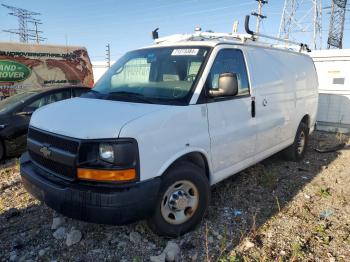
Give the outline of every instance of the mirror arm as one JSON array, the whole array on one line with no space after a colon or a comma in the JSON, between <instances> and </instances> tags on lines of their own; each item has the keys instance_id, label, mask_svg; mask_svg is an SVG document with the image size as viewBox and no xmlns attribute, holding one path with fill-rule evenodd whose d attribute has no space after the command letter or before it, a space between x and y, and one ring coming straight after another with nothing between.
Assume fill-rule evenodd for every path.
<instances>
[{"instance_id":1,"label":"mirror arm","mask_svg":"<svg viewBox=\"0 0 350 262\"><path fill-rule=\"evenodd\" d=\"M220 96L224 94L224 91L221 89L210 89L208 93L210 97L215 97Z\"/></svg>"}]
</instances>

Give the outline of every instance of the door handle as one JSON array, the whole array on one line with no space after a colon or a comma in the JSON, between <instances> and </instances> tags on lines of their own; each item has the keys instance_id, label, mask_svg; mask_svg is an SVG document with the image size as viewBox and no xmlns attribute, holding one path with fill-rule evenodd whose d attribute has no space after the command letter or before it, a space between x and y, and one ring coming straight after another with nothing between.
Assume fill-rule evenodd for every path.
<instances>
[{"instance_id":1,"label":"door handle","mask_svg":"<svg viewBox=\"0 0 350 262\"><path fill-rule=\"evenodd\" d=\"M255 97L251 97L251 116L254 118L256 114L255 105Z\"/></svg>"}]
</instances>

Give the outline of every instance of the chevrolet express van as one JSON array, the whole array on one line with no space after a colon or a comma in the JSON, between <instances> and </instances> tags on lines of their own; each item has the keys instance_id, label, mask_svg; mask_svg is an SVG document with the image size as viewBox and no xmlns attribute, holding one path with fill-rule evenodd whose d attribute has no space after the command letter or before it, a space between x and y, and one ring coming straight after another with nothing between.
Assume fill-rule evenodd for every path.
<instances>
[{"instance_id":1,"label":"chevrolet express van","mask_svg":"<svg viewBox=\"0 0 350 262\"><path fill-rule=\"evenodd\" d=\"M317 77L312 59L307 55L298 52L276 48L253 41L242 41L233 37L199 32L189 36L180 35L164 39L159 38L155 45L129 52L117 61L96 84L93 90L81 97L54 103L36 111L31 118L27 141L28 151L21 158L21 174L25 187L29 192L55 210L69 217L97 223L122 224L147 218L152 229L160 235L177 236L190 230L201 221L208 207L210 195L210 186L282 150L291 160L300 160L304 155L309 135L313 130L318 102Z\"/></svg>"}]
</instances>

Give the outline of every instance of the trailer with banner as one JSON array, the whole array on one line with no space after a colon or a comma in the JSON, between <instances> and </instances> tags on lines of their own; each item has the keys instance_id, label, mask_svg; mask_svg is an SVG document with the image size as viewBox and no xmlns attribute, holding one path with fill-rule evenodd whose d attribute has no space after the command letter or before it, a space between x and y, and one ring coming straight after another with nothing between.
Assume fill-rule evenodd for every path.
<instances>
[{"instance_id":1,"label":"trailer with banner","mask_svg":"<svg viewBox=\"0 0 350 262\"><path fill-rule=\"evenodd\" d=\"M93 77L92 66L86 48L82 47L47 45L28 44L16 43L6 43L2 42L0 45L0 99L3 99L24 89L30 89L50 87L56 87L69 85L84 86L92 86L94 82Z\"/></svg>"}]
</instances>

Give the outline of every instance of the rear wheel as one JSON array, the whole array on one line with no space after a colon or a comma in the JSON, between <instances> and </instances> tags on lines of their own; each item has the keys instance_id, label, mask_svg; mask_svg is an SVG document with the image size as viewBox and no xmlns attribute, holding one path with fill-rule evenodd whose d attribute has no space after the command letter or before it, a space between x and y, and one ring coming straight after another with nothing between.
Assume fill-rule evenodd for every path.
<instances>
[{"instance_id":1,"label":"rear wheel","mask_svg":"<svg viewBox=\"0 0 350 262\"><path fill-rule=\"evenodd\" d=\"M303 122L301 122L298 128L294 141L294 143L286 149L285 148L284 154L288 160L297 161L299 161L304 157L308 143L309 135L309 130L307 125Z\"/></svg>"},{"instance_id":2,"label":"rear wheel","mask_svg":"<svg viewBox=\"0 0 350 262\"><path fill-rule=\"evenodd\" d=\"M171 237L175 237L183 234L194 228L203 218L209 204L210 190L208 180L205 175L204 170L191 163L181 162L169 170L162 179L161 188L153 215L149 220L149 225L154 232L160 235Z\"/></svg>"}]
</instances>

